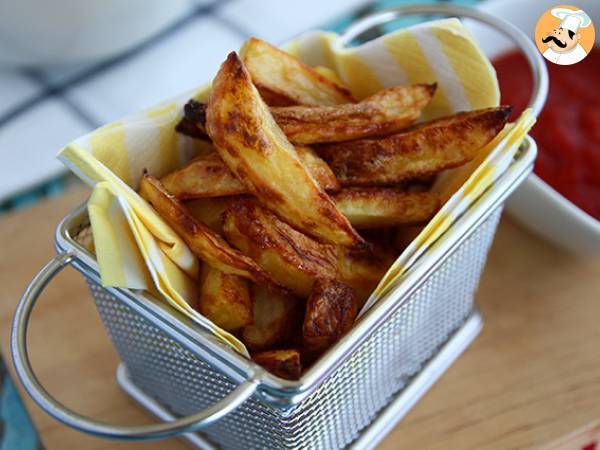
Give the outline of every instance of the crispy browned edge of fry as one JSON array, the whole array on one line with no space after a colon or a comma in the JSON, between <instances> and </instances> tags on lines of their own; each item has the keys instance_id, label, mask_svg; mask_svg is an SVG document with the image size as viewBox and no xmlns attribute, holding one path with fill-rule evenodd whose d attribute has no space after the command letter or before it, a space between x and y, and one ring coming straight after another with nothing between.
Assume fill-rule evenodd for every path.
<instances>
[{"instance_id":1,"label":"crispy browned edge of fry","mask_svg":"<svg viewBox=\"0 0 600 450\"><path fill-rule=\"evenodd\" d=\"M224 223L223 227L226 238L255 261L281 284L300 295L309 295L314 280L318 278L330 278L335 277L337 270L337 251L335 246L319 242L308 236L296 230L254 199L250 198L240 198L231 204L224 214ZM268 252L275 254L285 265L279 265L278 275L268 268L264 258L274 261ZM312 280L306 287L304 279ZM302 274L300 281L296 271ZM294 283L288 282L289 277L293 279ZM246 242L243 246L240 238Z\"/></svg>"},{"instance_id":2,"label":"crispy browned edge of fry","mask_svg":"<svg viewBox=\"0 0 600 450\"><path fill-rule=\"evenodd\" d=\"M406 192L403 188L389 187L346 187L331 196L338 207L349 219L355 228L378 228L390 226L409 225L421 224L429 220L438 211L440 204L439 195L434 192ZM382 212L381 216L372 215L372 224L360 222L352 216L360 214L361 202L364 206L362 215L368 216L378 209Z\"/></svg>"},{"instance_id":3,"label":"crispy browned edge of fry","mask_svg":"<svg viewBox=\"0 0 600 450\"><path fill-rule=\"evenodd\" d=\"M261 366L271 373L281 378L292 380L297 380L300 378L302 370L301 360L299 351L295 349L282 349L280 350L272 350L256 353L252 355L253 361Z\"/></svg>"},{"instance_id":4,"label":"crispy browned edge of fry","mask_svg":"<svg viewBox=\"0 0 600 450\"><path fill-rule=\"evenodd\" d=\"M322 352L339 340L353 325L358 313L358 303L352 288L346 284L336 280L328 279L319 279L314 283L312 291L307 303L302 329L304 349L311 354Z\"/></svg>"},{"instance_id":5,"label":"crispy browned edge of fry","mask_svg":"<svg viewBox=\"0 0 600 450\"><path fill-rule=\"evenodd\" d=\"M184 112L183 116L175 127L176 131L191 137L205 139L207 138L205 126L206 118L206 105L191 98L184 106Z\"/></svg>"},{"instance_id":6,"label":"crispy browned edge of fry","mask_svg":"<svg viewBox=\"0 0 600 450\"><path fill-rule=\"evenodd\" d=\"M140 194L174 230L184 241L195 255L204 261L225 272L240 275L255 282L274 286L278 285L273 278L256 264L253 260L234 249L221 237L208 227L193 217L184 205L166 191L157 179L146 173L142 176L140 187Z\"/></svg>"},{"instance_id":7,"label":"crispy browned edge of fry","mask_svg":"<svg viewBox=\"0 0 600 450\"><path fill-rule=\"evenodd\" d=\"M436 174L443 170L460 166L473 159L479 149L488 143L502 130L511 112L511 107L502 106L455 114L451 116L432 120L395 134L380 139L364 139L340 143L326 144L314 147L330 166L343 186L381 186L397 184L408 180ZM372 162L381 159L391 160L396 155L416 155L420 152L436 153L432 156L427 154L431 159L425 167L423 160L419 160L418 168L413 167L400 173L396 172L391 177L383 171L384 160L379 165ZM476 147L459 146L456 141L467 139L469 131L478 126L478 133L485 133L485 138L480 141ZM442 153L449 142L455 146L453 155L447 157ZM427 143L427 139L432 141L433 146ZM372 167L368 167L367 162L371 162Z\"/></svg>"},{"instance_id":8,"label":"crispy browned edge of fry","mask_svg":"<svg viewBox=\"0 0 600 450\"><path fill-rule=\"evenodd\" d=\"M235 52L231 52L223 64L214 80L207 108L207 131L225 162L240 181L264 203L295 226L322 240L348 246L364 246L365 242L338 209L328 195L316 182L296 155L289 155L293 147L276 124L269 111L253 85L250 75ZM267 175L255 173L252 177L252 165L247 162L249 157L269 162L268 156L274 157L275 151L283 160L287 155L292 156L291 161L296 160L298 164L287 167L288 171L293 169L300 178L295 180L298 184L296 190L302 187L306 191L303 199L312 201L310 208L314 211L309 215L308 205L299 205L297 195L290 191L288 186L274 185L263 178ZM253 149L252 154L247 154L242 150ZM275 167L281 171L286 168ZM223 102L229 107L224 109Z\"/></svg>"},{"instance_id":9,"label":"crispy browned edge of fry","mask_svg":"<svg viewBox=\"0 0 600 450\"><path fill-rule=\"evenodd\" d=\"M429 103L435 92L437 84L418 84L397 86L385 89L357 103L346 104L334 106L298 106L271 108L274 119L284 132L289 140L297 144L311 144L347 141L388 135L410 126L417 120L425 106Z\"/></svg>"},{"instance_id":10,"label":"crispy browned edge of fry","mask_svg":"<svg viewBox=\"0 0 600 450\"><path fill-rule=\"evenodd\" d=\"M277 54L280 61L289 61L298 66L297 69L305 73L315 80L316 84L322 85L319 88L327 87L328 90L335 92L339 98L345 100L339 104L356 102L351 93L346 87L342 86L323 75L313 68L292 55L262 40L255 37L250 37L244 44L240 50L240 54L245 65L246 61L245 54L248 47L258 45L267 47L273 53ZM282 88L266 85L253 77L253 82L261 94L265 102L271 106L286 106L301 105L300 101Z\"/></svg>"}]
</instances>

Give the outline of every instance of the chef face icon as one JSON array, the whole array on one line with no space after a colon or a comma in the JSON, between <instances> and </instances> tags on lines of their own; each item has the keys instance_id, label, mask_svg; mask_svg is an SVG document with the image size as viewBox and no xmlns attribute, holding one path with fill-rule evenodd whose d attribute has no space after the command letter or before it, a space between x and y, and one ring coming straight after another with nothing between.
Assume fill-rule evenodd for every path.
<instances>
[{"instance_id":1,"label":"chef face icon","mask_svg":"<svg viewBox=\"0 0 600 450\"><path fill-rule=\"evenodd\" d=\"M581 34L576 34L573 30L560 27L550 31L542 40L542 42L555 52L568 52L575 48L578 42L581 38Z\"/></svg>"},{"instance_id":2,"label":"chef face icon","mask_svg":"<svg viewBox=\"0 0 600 450\"><path fill-rule=\"evenodd\" d=\"M593 25L590 18L583 10L569 6L560 6L547 11L540 19L536 28L536 39L538 47L548 61L561 65L569 65L577 63L586 57L589 50L582 46L591 39L593 46L594 32ZM585 34L585 42L583 34Z\"/></svg>"}]
</instances>

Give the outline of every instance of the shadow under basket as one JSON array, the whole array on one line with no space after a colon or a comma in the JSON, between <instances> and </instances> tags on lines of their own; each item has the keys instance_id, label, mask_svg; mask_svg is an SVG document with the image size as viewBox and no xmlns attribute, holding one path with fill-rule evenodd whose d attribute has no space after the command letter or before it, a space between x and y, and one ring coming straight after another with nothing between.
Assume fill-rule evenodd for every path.
<instances>
[{"instance_id":1,"label":"shadow under basket","mask_svg":"<svg viewBox=\"0 0 600 450\"><path fill-rule=\"evenodd\" d=\"M370 448L377 444L427 390L479 332L481 321L474 305L474 296L506 198L532 170L536 152L534 141L527 137L507 170L401 278L393 288L359 319L350 332L308 369L298 381L288 381L274 376L218 341L215 337L167 305L144 292L127 289L104 287L100 284L99 270L94 257L81 243L81 232L90 226L84 205L60 222L56 236L57 258L64 258L41 283L45 285L60 268L71 265L83 274L104 324L122 360L118 373L119 384L136 400L165 422L210 408L220 407L219 413L204 421L200 432L189 433L190 428L166 431L160 437L182 435L199 448L248 449L313 449ZM105 428L91 429L78 422L82 418L58 414L37 391L24 382L26 389L45 410L68 425L93 434L109 436ZM141 436L111 436L134 439Z\"/></svg>"}]
</instances>

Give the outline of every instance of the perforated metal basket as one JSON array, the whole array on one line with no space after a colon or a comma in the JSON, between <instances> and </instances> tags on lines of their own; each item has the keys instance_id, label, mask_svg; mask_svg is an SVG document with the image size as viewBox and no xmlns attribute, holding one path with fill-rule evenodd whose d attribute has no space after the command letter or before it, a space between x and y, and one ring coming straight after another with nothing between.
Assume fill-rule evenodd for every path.
<instances>
[{"instance_id":1,"label":"perforated metal basket","mask_svg":"<svg viewBox=\"0 0 600 450\"><path fill-rule=\"evenodd\" d=\"M62 221L56 235L57 256L36 276L27 289L16 311L11 344L16 371L27 391L46 412L71 427L99 436L124 439L152 439L183 435L200 448L244 449L257 448L280 449L336 449L348 447L365 448L374 446L390 427L400 419L474 337L480 328L480 320L474 306L474 295L506 198L532 170L536 149L534 141L527 137L509 168L453 225L450 231L430 250L426 252L392 290L359 319L351 331L304 373L299 382L277 378L216 340L212 335L166 305L143 292L101 286L98 267L94 257L76 238L89 224L85 208L81 207ZM118 371L118 379L126 391L165 422L159 424L134 427L104 424L73 412L53 398L38 381L31 367L27 350L27 328L30 315L39 294L55 274L68 265L80 271L87 280L92 296L106 328L123 362ZM481 18L482 14L462 7L439 7L399 8L401 13L435 12ZM545 97L545 75L536 58L530 55L537 76L535 114L541 109L540 96ZM388 20L400 12L388 13L355 25L348 33L360 33L370 26ZM483 14L484 21L498 25L496 20ZM518 33L529 55L532 50Z\"/></svg>"}]
</instances>

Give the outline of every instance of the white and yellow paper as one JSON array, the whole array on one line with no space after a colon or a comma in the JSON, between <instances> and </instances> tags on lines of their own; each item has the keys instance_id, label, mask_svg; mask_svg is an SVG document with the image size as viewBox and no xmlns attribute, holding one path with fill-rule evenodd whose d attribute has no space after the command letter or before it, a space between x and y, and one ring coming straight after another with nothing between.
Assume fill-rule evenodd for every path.
<instances>
[{"instance_id":1,"label":"white and yellow paper","mask_svg":"<svg viewBox=\"0 0 600 450\"><path fill-rule=\"evenodd\" d=\"M136 192L143 170L159 178L190 160L198 151L195 141L175 132L175 126L181 117L183 105L190 97L205 98L209 88L203 87L152 109L110 124L76 140L62 149L58 156L69 168L94 189L88 208L103 285L149 290L211 332L240 353L248 355L246 348L237 338L213 324L194 309L198 292L199 262L182 240ZM424 112L424 120L464 111L494 106L499 104L499 91L494 69L458 19L445 19L426 23L388 34L357 47L343 48L337 45L335 33L310 32L287 44L284 48L311 66L320 66L332 72L347 84L356 98L361 99L386 87L417 82L438 82L437 92ZM528 112L483 150L475 162L444 174L435 187L448 201L399 258L382 280L368 302L367 307L377 301L452 224L508 167L520 143L534 122Z\"/></svg>"}]
</instances>

